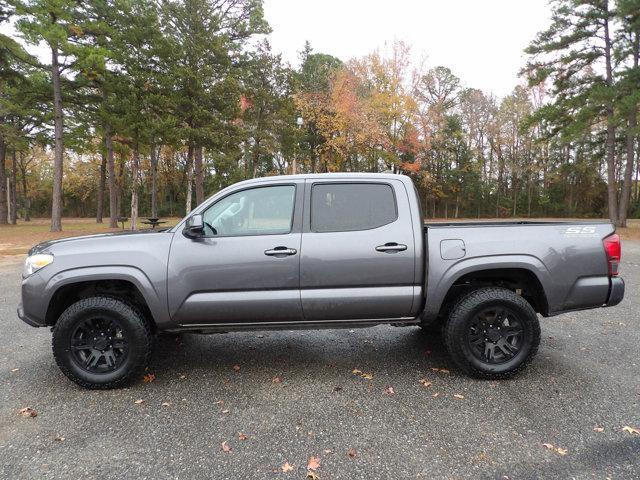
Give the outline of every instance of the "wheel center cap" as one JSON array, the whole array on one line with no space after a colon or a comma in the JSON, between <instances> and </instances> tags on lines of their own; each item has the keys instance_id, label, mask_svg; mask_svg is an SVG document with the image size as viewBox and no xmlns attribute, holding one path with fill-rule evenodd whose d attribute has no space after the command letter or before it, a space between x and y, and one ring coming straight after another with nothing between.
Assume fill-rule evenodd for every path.
<instances>
[{"instance_id":1,"label":"wheel center cap","mask_svg":"<svg viewBox=\"0 0 640 480\"><path fill-rule=\"evenodd\" d=\"M494 343L498 341L502 336L501 332L496 329L492 328L487 331L487 337Z\"/></svg>"},{"instance_id":2,"label":"wheel center cap","mask_svg":"<svg viewBox=\"0 0 640 480\"><path fill-rule=\"evenodd\" d=\"M106 338L99 338L95 341L94 346L97 350L103 350L107 347L108 343L108 339Z\"/></svg>"}]
</instances>

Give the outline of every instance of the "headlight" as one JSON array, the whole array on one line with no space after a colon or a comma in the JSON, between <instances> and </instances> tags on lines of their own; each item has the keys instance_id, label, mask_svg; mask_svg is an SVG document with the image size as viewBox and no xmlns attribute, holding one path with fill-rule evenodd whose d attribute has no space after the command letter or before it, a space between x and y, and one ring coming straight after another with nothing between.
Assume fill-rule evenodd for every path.
<instances>
[{"instance_id":1,"label":"headlight","mask_svg":"<svg viewBox=\"0 0 640 480\"><path fill-rule=\"evenodd\" d=\"M29 276L40 269L50 264L54 261L53 255L49 254L36 254L27 257L25 263L23 271L23 277Z\"/></svg>"}]
</instances>

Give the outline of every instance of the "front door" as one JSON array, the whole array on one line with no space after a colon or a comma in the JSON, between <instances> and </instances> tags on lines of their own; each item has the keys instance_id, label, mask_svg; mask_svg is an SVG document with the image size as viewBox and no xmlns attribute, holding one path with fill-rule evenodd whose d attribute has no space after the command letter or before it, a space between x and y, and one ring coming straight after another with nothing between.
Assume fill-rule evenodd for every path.
<instances>
[{"instance_id":1,"label":"front door","mask_svg":"<svg viewBox=\"0 0 640 480\"><path fill-rule=\"evenodd\" d=\"M306 320L332 320L398 318L410 316L414 298L415 255L414 234L406 190L401 182L396 180L336 181L308 180L305 197L305 221L302 245L301 272L301 293L303 312Z\"/></svg>"},{"instance_id":2,"label":"front door","mask_svg":"<svg viewBox=\"0 0 640 480\"><path fill-rule=\"evenodd\" d=\"M176 231L170 252L168 277L169 309L175 323L181 325L225 324L239 322L253 323L302 320L299 284L299 275L301 242L300 223L301 213L296 215L296 202L301 205L304 184L300 182L246 188L223 197L202 212L205 225L204 238L190 239Z\"/></svg>"}]
</instances>

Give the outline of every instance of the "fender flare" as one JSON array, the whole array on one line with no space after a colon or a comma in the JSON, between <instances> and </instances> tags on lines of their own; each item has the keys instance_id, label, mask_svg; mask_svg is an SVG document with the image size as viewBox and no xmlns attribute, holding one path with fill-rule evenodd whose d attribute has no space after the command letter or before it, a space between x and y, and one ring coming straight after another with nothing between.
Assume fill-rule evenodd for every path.
<instances>
[{"instance_id":1,"label":"fender flare","mask_svg":"<svg viewBox=\"0 0 640 480\"><path fill-rule=\"evenodd\" d=\"M136 287L144 299L152 315L155 324L159 326L169 321L167 305L166 292L159 292L143 271L135 267L123 265L115 265L111 266L89 266L74 268L62 271L53 276L46 285L43 294L48 309L54 294L62 287L76 283L106 280L121 280L130 282Z\"/></svg>"},{"instance_id":2,"label":"fender flare","mask_svg":"<svg viewBox=\"0 0 640 480\"><path fill-rule=\"evenodd\" d=\"M450 265L438 280L430 279L427 284L427 293L424 318L433 319L437 317L447 294L454 283L462 277L471 273L497 269L517 269L526 270L535 276L542 287L549 308L558 301L553 294L555 290L553 278L545 265L539 258L529 255L517 254L519 255L499 255L483 257L464 258Z\"/></svg>"}]
</instances>

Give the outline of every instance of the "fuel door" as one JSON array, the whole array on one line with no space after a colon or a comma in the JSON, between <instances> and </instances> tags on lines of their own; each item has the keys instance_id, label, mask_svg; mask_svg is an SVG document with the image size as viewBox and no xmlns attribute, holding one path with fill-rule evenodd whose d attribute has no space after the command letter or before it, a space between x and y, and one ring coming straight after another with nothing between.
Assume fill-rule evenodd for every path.
<instances>
[{"instance_id":1,"label":"fuel door","mask_svg":"<svg viewBox=\"0 0 640 480\"><path fill-rule=\"evenodd\" d=\"M464 241L460 239L445 239L440 242L440 248L441 258L444 260L453 260L463 258L466 254L466 247Z\"/></svg>"}]
</instances>

